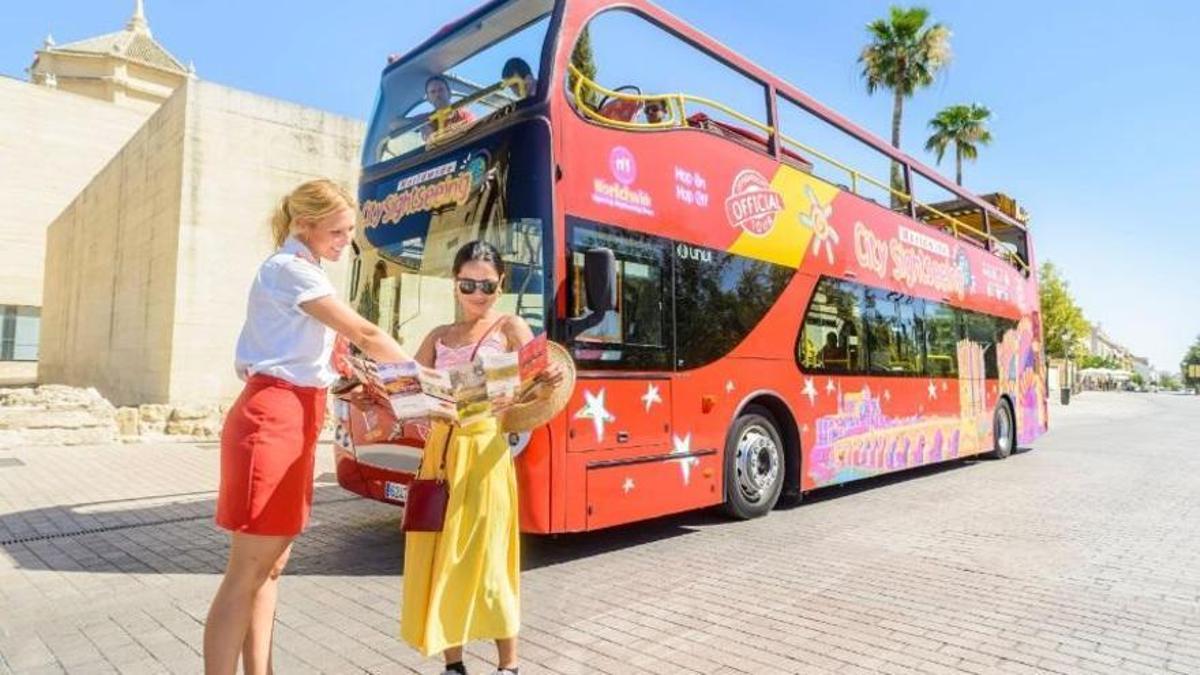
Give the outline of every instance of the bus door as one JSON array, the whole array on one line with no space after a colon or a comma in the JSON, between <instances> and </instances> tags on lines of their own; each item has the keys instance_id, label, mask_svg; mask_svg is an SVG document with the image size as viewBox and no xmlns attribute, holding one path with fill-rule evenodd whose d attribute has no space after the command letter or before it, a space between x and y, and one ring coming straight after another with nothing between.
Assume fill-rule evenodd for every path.
<instances>
[{"instance_id":1,"label":"bus door","mask_svg":"<svg viewBox=\"0 0 1200 675\"><path fill-rule=\"evenodd\" d=\"M567 342L579 369L578 381L568 411L566 523L570 529L595 529L685 509L676 489L680 468L672 460L672 393L673 325L670 300L672 283L669 250L659 238L568 216L569 271Z\"/></svg>"}]
</instances>

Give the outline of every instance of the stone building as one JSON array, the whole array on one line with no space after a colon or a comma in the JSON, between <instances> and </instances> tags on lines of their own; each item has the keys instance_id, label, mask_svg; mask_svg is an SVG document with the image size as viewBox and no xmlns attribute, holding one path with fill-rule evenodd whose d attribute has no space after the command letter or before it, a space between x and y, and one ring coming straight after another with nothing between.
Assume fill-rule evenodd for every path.
<instances>
[{"instance_id":1,"label":"stone building","mask_svg":"<svg viewBox=\"0 0 1200 675\"><path fill-rule=\"evenodd\" d=\"M28 69L29 82L0 75L0 176L0 201L9 206L0 217L0 385L30 383L36 380L42 296L46 228L172 92L194 74L152 37L141 0L136 1L133 13L123 30L58 46L49 36Z\"/></svg>"},{"instance_id":2,"label":"stone building","mask_svg":"<svg viewBox=\"0 0 1200 675\"><path fill-rule=\"evenodd\" d=\"M232 357L254 271L272 249L267 221L280 197L302 180L325 175L350 185L356 180L359 144L365 130L361 122L210 83L193 81L179 88L52 223L48 231L39 381L96 387L117 406L144 403L216 403L234 398L241 387L232 367ZM346 275L346 261L326 268L339 288Z\"/></svg>"},{"instance_id":3,"label":"stone building","mask_svg":"<svg viewBox=\"0 0 1200 675\"><path fill-rule=\"evenodd\" d=\"M232 370L232 353L254 270L270 250L267 219L282 193L305 179L324 175L352 186L357 181L359 145L365 128L359 121L203 81L153 38L141 0L136 0L132 16L121 31L59 45L48 39L29 68L30 82L0 76L0 196L7 206L0 225L0 385L33 382L93 386L117 405L152 403L205 404L231 400L240 386ZM342 287L345 263L328 269L337 286Z\"/></svg>"}]
</instances>

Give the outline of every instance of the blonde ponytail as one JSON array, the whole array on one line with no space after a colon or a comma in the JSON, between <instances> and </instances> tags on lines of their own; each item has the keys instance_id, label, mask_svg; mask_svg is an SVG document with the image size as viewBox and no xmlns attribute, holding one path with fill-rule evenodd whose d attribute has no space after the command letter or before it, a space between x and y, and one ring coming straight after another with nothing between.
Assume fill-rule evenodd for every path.
<instances>
[{"instance_id":1,"label":"blonde ponytail","mask_svg":"<svg viewBox=\"0 0 1200 675\"><path fill-rule=\"evenodd\" d=\"M282 198L271 218L270 225L275 248L281 247L288 236L295 231L297 222L301 220L315 221L344 208L356 210L355 200L345 188L329 179L315 179L299 185L289 194Z\"/></svg>"}]
</instances>

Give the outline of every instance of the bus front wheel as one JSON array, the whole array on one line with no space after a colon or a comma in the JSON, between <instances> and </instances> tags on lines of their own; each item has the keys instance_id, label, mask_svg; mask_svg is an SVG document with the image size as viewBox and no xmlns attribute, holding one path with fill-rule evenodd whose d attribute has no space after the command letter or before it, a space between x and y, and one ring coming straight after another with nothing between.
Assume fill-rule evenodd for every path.
<instances>
[{"instance_id":1,"label":"bus front wheel","mask_svg":"<svg viewBox=\"0 0 1200 675\"><path fill-rule=\"evenodd\" d=\"M1015 443L1016 431L1012 409L1007 400L1001 400L996 407L993 418L993 432L994 444L993 449L987 456L993 459L1004 459L1012 453Z\"/></svg>"},{"instance_id":2,"label":"bus front wheel","mask_svg":"<svg viewBox=\"0 0 1200 675\"><path fill-rule=\"evenodd\" d=\"M785 466L781 436L773 417L769 411L759 406L749 406L736 420L729 436L725 450L725 510L732 517L743 520L766 515L778 501L784 482Z\"/></svg>"}]
</instances>

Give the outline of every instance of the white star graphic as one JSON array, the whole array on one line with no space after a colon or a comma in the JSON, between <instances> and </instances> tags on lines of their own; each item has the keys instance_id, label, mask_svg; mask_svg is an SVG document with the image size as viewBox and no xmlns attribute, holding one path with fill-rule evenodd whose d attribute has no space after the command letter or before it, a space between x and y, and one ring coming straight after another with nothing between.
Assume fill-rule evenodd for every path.
<instances>
[{"instance_id":1,"label":"white star graphic","mask_svg":"<svg viewBox=\"0 0 1200 675\"><path fill-rule=\"evenodd\" d=\"M678 457L669 461L679 462L682 478L685 485L690 485L690 473L692 467L699 464L699 458L690 456L691 451L690 447L691 437L691 433L688 433L685 437L673 436L674 449L670 454Z\"/></svg>"},{"instance_id":2,"label":"white star graphic","mask_svg":"<svg viewBox=\"0 0 1200 675\"><path fill-rule=\"evenodd\" d=\"M661 404L662 400L657 385L651 383L647 385L647 391L640 400L645 404L645 409L647 413L655 402Z\"/></svg>"},{"instance_id":3,"label":"white star graphic","mask_svg":"<svg viewBox=\"0 0 1200 675\"><path fill-rule=\"evenodd\" d=\"M577 411L574 416L575 419L592 419L598 442L604 440L604 424L617 421L615 417L605 409L605 391L602 387L597 395L589 391L584 390L585 403L584 407Z\"/></svg>"},{"instance_id":4,"label":"white star graphic","mask_svg":"<svg viewBox=\"0 0 1200 675\"><path fill-rule=\"evenodd\" d=\"M883 396L885 400L890 402L891 398L890 390L885 389L883 393Z\"/></svg>"},{"instance_id":5,"label":"white star graphic","mask_svg":"<svg viewBox=\"0 0 1200 675\"><path fill-rule=\"evenodd\" d=\"M937 399L938 395L937 392L937 388L934 382L930 379L927 389L930 399Z\"/></svg>"},{"instance_id":6,"label":"white star graphic","mask_svg":"<svg viewBox=\"0 0 1200 675\"><path fill-rule=\"evenodd\" d=\"M732 380L728 380L725 385L726 394L734 392L735 386Z\"/></svg>"},{"instance_id":7,"label":"white star graphic","mask_svg":"<svg viewBox=\"0 0 1200 675\"><path fill-rule=\"evenodd\" d=\"M948 390L948 383L943 381L941 384L941 388L943 392L949 391Z\"/></svg>"},{"instance_id":8,"label":"white star graphic","mask_svg":"<svg viewBox=\"0 0 1200 675\"><path fill-rule=\"evenodd\" d=\"M802 394L808 397L811 405L815 404L815 399L817 395L817 391L816 391L813 378L805 378L804 388Z\"/></svg>"},{"instance_id":9,"label":"white star graphic","mask_svg":"<svg viewBox=\"0 0 1200 675\"><path fill-rule=\"evenodd\" d=\"M836 387L832 379L829 378L825 387L825 391L828 393L832 393L836 391Z\"/></svg>"},{"instance_id":10,"label":"white star graphic","mask_svg":"<svg viewBox=\"0 0 1200 675\"><path fill-rule=\"evenodd\" d=\"M630 477L626 477L622 486L622 490L627 496L635 488L635 484L634 480Z\"/></svg>"}]
</instances>

